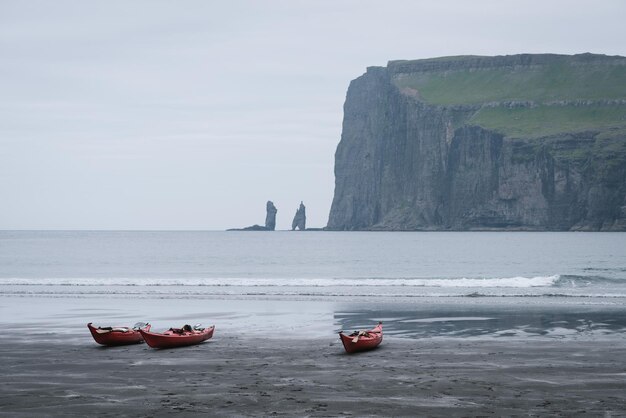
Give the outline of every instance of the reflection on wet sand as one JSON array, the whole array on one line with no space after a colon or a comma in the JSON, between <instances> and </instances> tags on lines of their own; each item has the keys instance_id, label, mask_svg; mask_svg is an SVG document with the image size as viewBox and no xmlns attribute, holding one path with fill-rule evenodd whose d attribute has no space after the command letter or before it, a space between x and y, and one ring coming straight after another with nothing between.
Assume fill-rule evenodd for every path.
<instances>
[{"instance_id":1,"label":"reflection on wet sand","mask_svg":"<svg viewBox=\"0 0 626 418\"><path fill-rule=\"evenodd\" d=\"M438 309L431 307L427 309L404 310L391 308L371 309L353 309L339 310L334 313L335 327L342 330L349 330L367 328L379 321L384 321L386 335L408 338L453 337L530 337L573 338L626 333L626 311L601 309L584 311L578 310L548 309L550 308L526 310L519 306L519 310L495 308L483 308L465 309L443 306Z\"/></svg>"}]
</instances>

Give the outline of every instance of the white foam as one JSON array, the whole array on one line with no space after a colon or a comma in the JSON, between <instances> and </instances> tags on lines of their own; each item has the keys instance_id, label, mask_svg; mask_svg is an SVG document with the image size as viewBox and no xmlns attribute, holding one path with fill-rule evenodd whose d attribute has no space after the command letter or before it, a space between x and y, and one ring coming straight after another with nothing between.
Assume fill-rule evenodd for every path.
<instances>
[{"instance_id":1,"label":"white foam","mask_svg":"<svg viewBox=\"0 0 626 418\"><path fill-rule=\"evenodd\" d=\"M399 322L412 323L430 323L440 322L463 321L481 321L492 320L496 318L484 317L438 317L434 318L427 318L403 320Z\"/></svg>"},{"instance_id":2,"label":"white foam","mask_svg":"<svg viewBox=\"0 0 626 418\"><path fill-rule=\"evenodd\" d=\"M379 286L441 287L483 288L515 288L546 287L553 286L559 279L559 275L552 276L491 278L453 278L445 279L437 278L433 279L429 278L0 278L0 286L123 286L206 286L219 287L223 286L244 287L306 287Z\"/></svg>"}]
</instances>

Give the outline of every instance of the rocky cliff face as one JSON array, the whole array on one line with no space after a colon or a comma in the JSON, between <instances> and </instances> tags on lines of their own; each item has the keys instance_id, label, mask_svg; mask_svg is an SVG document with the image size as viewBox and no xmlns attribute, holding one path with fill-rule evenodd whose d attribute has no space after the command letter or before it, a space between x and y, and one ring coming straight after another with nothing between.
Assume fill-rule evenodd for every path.
<instances>
[{"instance_id":1,"label":"rocky cliff face","mask_svg":"<svg viewBox=\"0 0 626 418\"><path fill-rule=\"evenodd\" d=\"M335 192L327 228L335 230L378 229L382 230L499 229L564 230L626 230L626 86L610 86L626 79L626 58L584 54L575 56L541 55L520 55L501 57L457 57L429 60L390 62L388 67L372 67L350 84L344 108L343 132L335 157Z\"/></svg>"}]
</instances>

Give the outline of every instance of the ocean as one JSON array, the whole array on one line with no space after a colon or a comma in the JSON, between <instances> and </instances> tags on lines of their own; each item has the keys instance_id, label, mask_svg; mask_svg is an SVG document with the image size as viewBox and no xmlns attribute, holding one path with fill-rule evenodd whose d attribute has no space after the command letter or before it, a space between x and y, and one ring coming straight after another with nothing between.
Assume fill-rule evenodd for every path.
<instances>
[{"instance_id":1,"label":"ocean","mask_svg":"<svg viewBox=\"0 0 626 418\"><path fill-rule=\"evenodd\" d=\"M319 334L360 327L382 319L390 335L412 338L435 337L531 337L577 338L624 334L626 327L626 233L492 232L340 232L102 231L4 231L0 233L0 307L4 326L41 323L71 325L93 319L108 320L149 316L164 321L200 315L242 332L248 326L261 333L276 329L291 330L306 327Z\"/></svg>"}]
</instances>

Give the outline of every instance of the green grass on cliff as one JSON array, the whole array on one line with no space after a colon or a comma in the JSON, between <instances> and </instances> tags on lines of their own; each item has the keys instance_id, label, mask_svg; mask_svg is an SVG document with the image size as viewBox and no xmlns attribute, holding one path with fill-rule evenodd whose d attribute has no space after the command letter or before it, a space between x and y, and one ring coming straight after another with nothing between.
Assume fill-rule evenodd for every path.
<instances>
[{"instance_id":1,"label":"green grass on cliff","mask_svg":"<svg viewBox=\"0 0 626 418\"><path fill-rule=\"evenodd\" d=\"M396 62L389 65L400 70L393 75L393 81L400 89L407 88L417 91L421 101L437 105L467 105L480 109L468 120L458 120L458 126L468 123L500 132L510 137L528 138L552 135L559 133L626 127L626 104L610 104L606 101L626 100L626 66L623 59L618 57L580 56L535 56L535 64L527 65L489 66L490 57L445 57L421 62ZM460 61L461 65L451 66L432 65L443 61ZM510 108L507 102L531 102L533 104ZM507 58L494 57L501 65ZM517 63L515 59L508 58L511 63Z\"/></svg>"},{"instance_id":2,"label":"green grass on cliff","mask_svg":"<svg viewBox=\"0 0 626 418\"><path fill-rule=\"evenodd\" d=\"M564 61L558 61L552 64L511 69L505 68L489 68L466 71L422 72L407 74L399 74L394 77L395 84L400 88L407 87L417 90L422 100L434 104L446 105L463 104L476 104L500 101L532 101L543 103L552 101L586 99L594 100L626 98L626 65L575 64Z\"/></svg>"},{"instance_id":3,"label":"green grass on cliff","mask_svg":"<svg viewBox=\"0 0 626 418\"><path fill-rule=\"evenodd\" d=\"M483 108L468 121L468 123L499 132L511 137L538 137L556 134L562 132L573 132L589 130L602 130L608 128L626 128L626 105L614 105L610 106L592 105L590 106L540 106L532 108L507 108L503 107Z\"/></svg>"}]
</instances>

